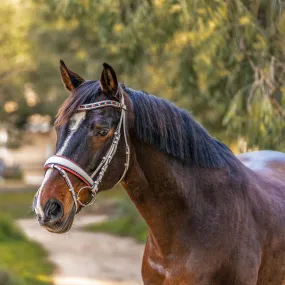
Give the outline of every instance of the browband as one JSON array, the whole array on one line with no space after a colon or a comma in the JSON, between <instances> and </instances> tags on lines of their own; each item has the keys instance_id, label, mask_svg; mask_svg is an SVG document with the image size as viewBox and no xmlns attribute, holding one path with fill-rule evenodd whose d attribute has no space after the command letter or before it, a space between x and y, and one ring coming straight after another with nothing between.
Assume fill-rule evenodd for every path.
<instances>
[{"instance_id":1,"label":"browband","mask_svg":"<svg viewBox=\"0 0 285 285\"><path fill-rule=\"evenodd\" d=\"M111 106L112 107L118 108L122 109L121 108L125 109L125 106L122 104L116 101L110 100L104 100L99 102L87 104L81 105L78 107L77 111L83 111L97 109L99 108Z\"/></svg>"}]
</instances>

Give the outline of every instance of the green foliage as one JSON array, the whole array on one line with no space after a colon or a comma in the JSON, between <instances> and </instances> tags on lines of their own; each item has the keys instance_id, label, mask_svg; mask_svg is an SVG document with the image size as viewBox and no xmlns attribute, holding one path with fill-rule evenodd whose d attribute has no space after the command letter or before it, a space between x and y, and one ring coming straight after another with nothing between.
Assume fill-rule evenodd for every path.
<instances>
[{"instance_id":1,"label":"green foliage","mask_svg":"<svg viewBox=\"0 0 285 285\"><path fill-rule=\"evenodd\" d=\"M11 242L18 241L24 241L25 239L25 237L23 233L14 225L11 217L7 215L1 214L0 217L0 243L3 242L7 241Z\"/></svg>"},{"instance_id":2,"label":"green foliage","mask_svg":"<svg viewBox=\"0 0 285 285\"><path fill-rule=\"evenodd\" d=\"M98 224L88 225L86 228L86 230L94 232L104 232L117 235L124 236L129 236L134 237L137 241L141 242L145 242L147 237L148 231L147 226L135 207L131 202L129 198L126 198L118 200L117 205L117 211L115 215L109 220Z\"/></svg>"},{"instance_id":3,"label":"green foliage","mask_svg":"<svg viewBox=\"0 0 285 285\"><path fill-rule=\"evenodd\" d=\"M190 110L200 122L219 138L230 142L242 138L248 142L248 146L284 150L285 125L285 71L284 67L285 53L285 4L281 1L215 0L211 1L181 0L172 1L162 0L150 0L136 1L132 0L82 1L29 0L23 2L23 14L29 15L29 19L23 18L22 33L15 35L19 42L24 39L23 51L12 48L8 59L21 53L25 54L27 72L5 81L1 91L5 96L0 103L5 105L9 100L15 101L21 108L9 113L2 112L2 119L20 127L24 125L27 117L34 112L53 115L66 96L57 73L59 57L65 59L68 65L89 79L98 78L104 61L113 65L118 72L120 80L137 89L144 89L151 93L174 101L179 105ZM9 11L3 12L3 18L10 26L17 25L7 16L20 12L10 5ZM15 38L11 38L11 44L15 44ZM11 65L11 69L20 69ZM35 99L29 101L29 96Z\"/></svg>"},{"instance_id":4,"label":"green foliage","mask_svg":"<svg viewBox=\"0 0 285 285\"><path fill-rule=\"evenodd\" d=\"M34 215L33 211L32 210L32 204L34 195L36 191L36 189L30 189L34 191L29 191L26 189L22 189L22 191L16 191L10 190L4 191L0 191L0 213L6 213L10 215L13 219L24 218L33 217Z\"/></svg>"},{"instance_id":5,"label":"green foliage","mask_svg":"<svg viewBox=\"0 0 285 285\"><path fill-rule=\"evenodd\" d=\"M22 280L18 280L15 278L8 272L0 269L0 285L21 285L24 283L22 282L20 281Z\"/></svg>"},{"instance_id":6,"label":"green foliage","mask_svg":"<svg viewBox=\"0 0 285 285\"><path fill-rule=\"evenodd\" d=\"M53 271L53 267L47 260L46 254L39 245L36 244L29 241L25 241L19 242L11 242L1 243L0 246L1 259L0 260L0 267L5 269L13 276L21 281L23 285L37 285L52 284L51 279L51 275Z\"/></svg>"},{"instance_id":7,"label":"green foliage","mask_svg":"<svg viewBox=\"0 0 285 285\"><path fill-rule=\"evenodd\" d=\"M46 285L51 284L51 275L53 271L53 267L47 260L47 255L39 245L33 242L29 241L13 222L12 218L6 215L0 214L0 285Z\"/></svg>"}]
</instances>

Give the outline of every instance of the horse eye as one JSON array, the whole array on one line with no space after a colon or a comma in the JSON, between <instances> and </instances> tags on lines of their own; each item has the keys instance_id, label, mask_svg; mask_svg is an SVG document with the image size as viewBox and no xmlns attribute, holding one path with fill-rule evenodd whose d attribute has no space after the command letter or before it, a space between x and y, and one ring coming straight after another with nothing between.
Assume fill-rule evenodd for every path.
<instances>
[{"instance_id":1,"label":"horse eye","mask_svg":"<svg viewBox=\"0 0 285 285\"><path fill-rule=\"evenodd\" d=\"M95 132L95 136L100 136L98 137L102 136L100 137L106 136L109 132L109 130L107 129L99 129L101 130L96 130Z\"/></svg>"},{"instance_id":2,"label":"horse eye","mask_svg":"<svg viewBox=\"0 0 285 285\"><path fill-rule=\"evenodd\" d=\"M99 133L100 136L106 136L108 134L109 130L105 129L106 130L101 130Z\"/></svg>"},{"instance_id":3,"label":"horse eye","mask_svg":"<svg viewBox=\"0 0 285 285\"><path fill-rule=\"evenodd\" d=\"M92 123L92 126L91 124L89 135L92 136L102 137L107 135L109 133L109 129L105 124L104 126L100 124L96 123Z\"/></svg>"}]
</instances>

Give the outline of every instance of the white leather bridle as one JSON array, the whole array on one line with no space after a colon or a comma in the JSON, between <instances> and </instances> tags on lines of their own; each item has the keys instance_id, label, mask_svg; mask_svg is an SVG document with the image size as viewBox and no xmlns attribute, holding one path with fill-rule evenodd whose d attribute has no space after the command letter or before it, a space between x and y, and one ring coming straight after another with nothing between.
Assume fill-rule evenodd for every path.
<instances>
[{"instance_id":1,"label":"white leather bridle","mask_svg":"<svg viewBox=\"0 0 285 285\"><path fill-rule=\"evenodd\" d=\"M126 160L124 166L124 171L120 179L114 186L115 186L121 182L125 176L129 166L130 156L130 149L128 143L126 131L126 107L123 94L122 93L120 102L111 100L107 100L89 104L82 105L76 110L79 112L97 109L107 107L113 107L121 109L120 119L115 131L111 145L94 172L90 175L73 161L64 156L58 155L51 156L46 162L44 166L45 170L50 169L57 169L64 179L72 196L75 206L76 213L78 209L78 203L83 207L91 205L96 199L96 195L98 191L99 185L109 165L117 150L118 144L120 140L122 126L124 135L126 154ZM70 173L76 176L87 185L83 187L76 194L75 190L67 173ZM91 199L85 204L80 201L80 192L87 188L91 193ZM95 181L93 180L97 174Z\"/></svg>"}]
</instances>

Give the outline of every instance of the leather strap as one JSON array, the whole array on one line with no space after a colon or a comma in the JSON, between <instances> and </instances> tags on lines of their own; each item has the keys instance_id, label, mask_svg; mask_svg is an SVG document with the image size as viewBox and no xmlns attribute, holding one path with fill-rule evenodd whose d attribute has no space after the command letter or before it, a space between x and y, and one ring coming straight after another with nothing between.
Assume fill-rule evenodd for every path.
<instances>
[{"instance_id":1,"label":"leather strap","mask_svg":"<svg viewBox=\"0 0 285 285\"><path fill-rule=\"evenodd\" d=\"M124 107L121 103L116 101L110 100L106 100L102 101L94 103L80 105L77 110L78 111L86 111L101 108L110 106L113 107L118 108L120 109Z\"/></svg>"},{"instance_id":2,"label":"leather strap","mask_svg":"<svg viewBox=\"0 0 285 285\"><path fill-rule=\"evenodd\" d=\"M69 159L63 156L57 155L53 155L47 160L44 166L45 170L49 168L53 164L61 166L61 168L62 168L78 177L79 179L83 181L86 185L91 187L94 183L92 178L77 164Z\"/></svg>"}]
</instances>

